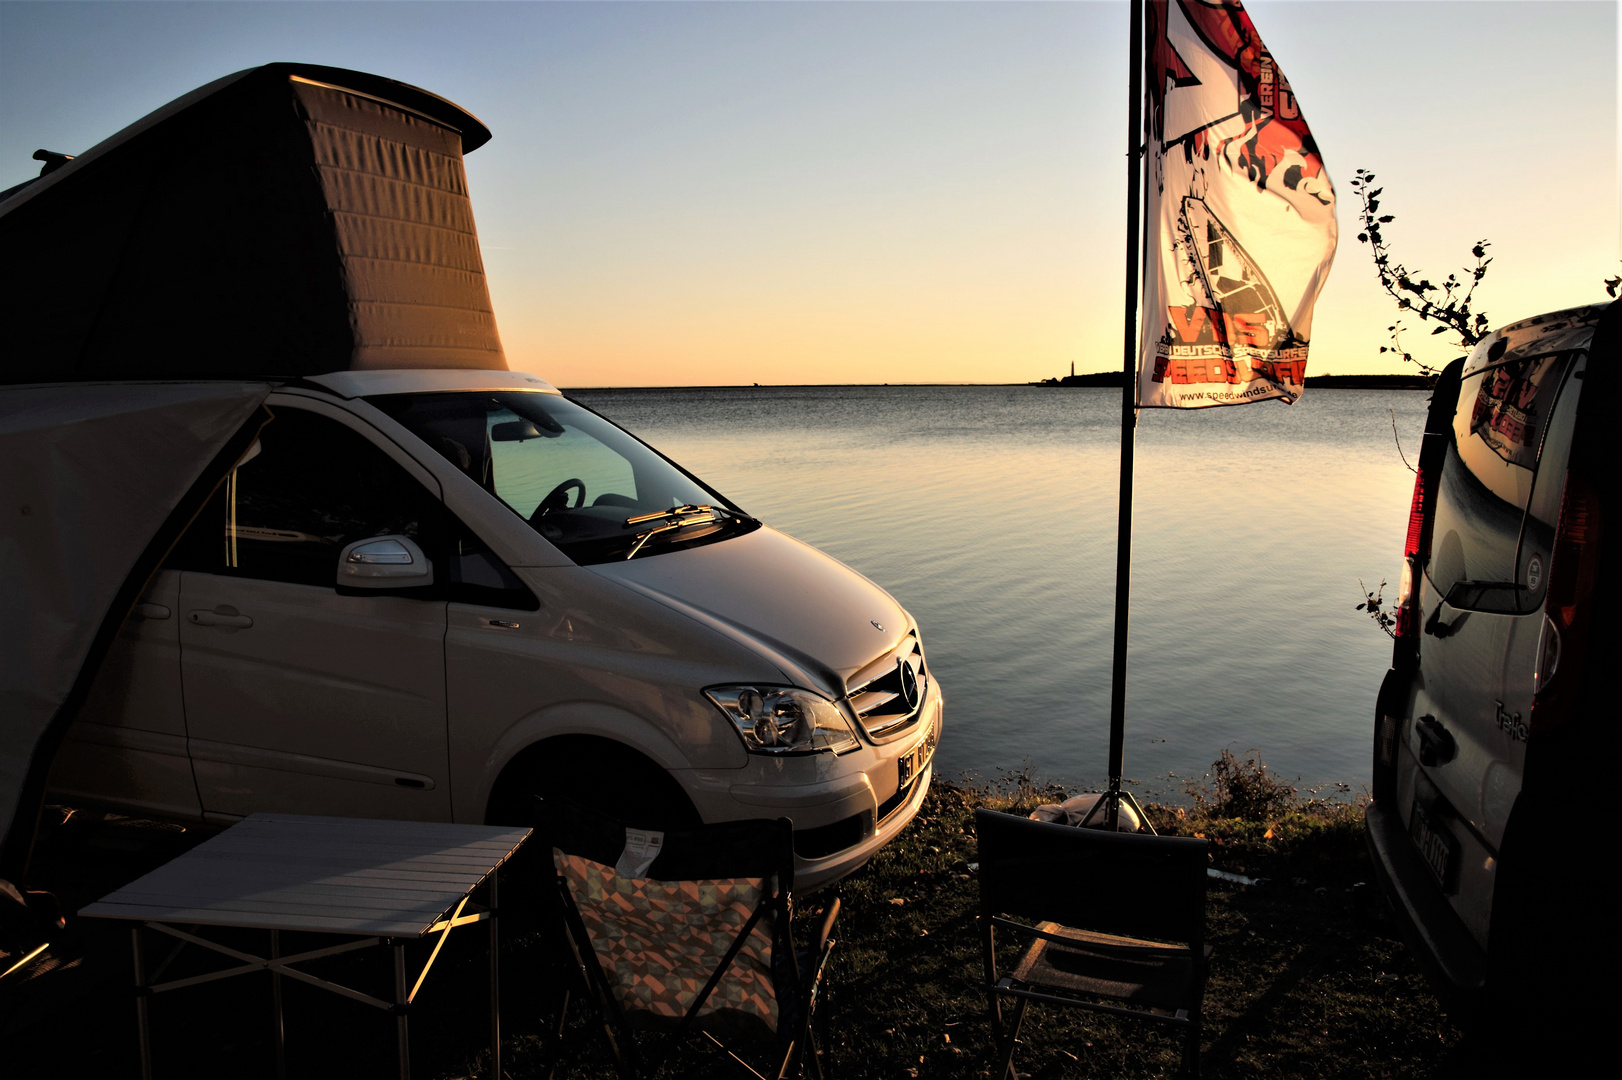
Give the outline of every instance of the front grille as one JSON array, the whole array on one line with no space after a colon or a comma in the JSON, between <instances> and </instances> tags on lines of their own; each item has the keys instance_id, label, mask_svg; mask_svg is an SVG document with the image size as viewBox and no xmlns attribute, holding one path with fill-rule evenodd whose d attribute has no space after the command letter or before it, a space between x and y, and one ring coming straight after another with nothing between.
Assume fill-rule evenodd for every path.
<instances>
[{"instance_id":1,"label":"front grille","mask_svg":"<svg viewBox=\"0 0 1622 1080\"><path fill-rule=\"evenodd\" d=\"M927 694L928 676L922 651L915 635L909 634L896 649L866 666L857 676L847 698L864 730L872 739L883 739L903 734L918 720L921 704ZM916 679L918 705L909 707L903 694L903 677L899 666L905 663Z\"/></svg>"}]
</instances>

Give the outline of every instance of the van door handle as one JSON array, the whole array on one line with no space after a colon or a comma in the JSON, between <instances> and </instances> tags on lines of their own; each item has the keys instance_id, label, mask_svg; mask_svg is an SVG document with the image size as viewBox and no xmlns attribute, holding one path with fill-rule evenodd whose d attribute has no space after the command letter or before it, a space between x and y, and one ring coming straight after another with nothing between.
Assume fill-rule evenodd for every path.
<instances>
[{"instance_id":1,"label":"van door handle","mask_svg":"<svg viewBox=\"0 0 1622 1080\"><path fill-rule=\"evenodd\" d=\"M172 614L168 607L152 602L142 602L135 605L132 614L136 619L147 620L167 620Z\"/></svg>"},{"instance_id":2,"label":"van door handle","mask_svg":"<svg viewBox=\"0 0 1622 1080\"><path fill-rule=\"evenodd\" d=\"M1432 767L1448 763L1457 756L1457 746L1455 740L1440 722L1430 715L1425 715L1420 717L1416 723L1416 729L1420 742L1420 761L1423 766Z\"/></svg>"},{"instance_id":3,"label":"van door handle","mask_svg":"<svg viewBox=\"0 0 1622 1080\"><path fill-rule=\"evenodd\" d=\"M250 628L253 624L252 618L238 613L233 608L223 605L215 610L198 609L188 612L188 619L193 625L240 629Z\"/></svg>"}]
</instances>

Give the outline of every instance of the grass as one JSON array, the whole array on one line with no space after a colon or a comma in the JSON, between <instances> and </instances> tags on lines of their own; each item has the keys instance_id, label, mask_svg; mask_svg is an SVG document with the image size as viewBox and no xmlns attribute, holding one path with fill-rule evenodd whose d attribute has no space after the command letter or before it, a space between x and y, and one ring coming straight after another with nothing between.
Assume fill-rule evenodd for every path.
<instances>
[{"instance_id":1,"label":"grass","mask_svg":"<svg viewBox=\"0 0 1622 1080\"><path fill-rule=\"evenodd\" d=\"M1460 1070L1460 1034L1448 1021L1406 949L1383 922L1373 896L1359 802L1306 797L1271 774L1254 753L1238 759L1225 751L1206 776L1189 784L1190 805L1146 807L1156 831L1211 839L1214 869L1263 880L1254 887L1212 879L1208 903L1208 939L1216 946L1207 994L1202 1069L1208 1077L1440 1077ZM979 807L1021 813L1070 794L1035 780L1027 767L979 788L936 783L918 817L903 835L837 888L843 906L830 967L825 1067L831 1077L988 1077L997 1060L981 985L973 811ZM1028 1014L1016 1067L1041 1079L1176 1076L1180 1047L1174 1035L1080 1011L1033 1008ZM518 1080L539 1060L540 1039L519 1039L511 1073ZM807 934L824 898L813 895L803 906ZM610 1075L601 1064L576 1063L577 1075Z\"/></svg>"},{"instance_id":2,"label":"grass","mask_svg":"<svg viewBox=\"0 0 1622 1080\"><path fill-rule=\"evenodd\" d=\"M1187 805L1146 807L1158 832L1210 838L1215 869L1264 880L1255 886L1211 879L1207 936L1216 948L1208 987L1202 1065L1207 1077L1442 1077L1461 1071L1461 1039L1373 903L1360 804L1302 795L1273 776L1257 758L1223 755L1206 776L1190 784ZM1068 794L1034 780L1027 768L977 788L937 782L912 826L836 889L842 904L826 999L825 1069L831 1077L988 1077L996 1058L981 985L972 811L979 807L1022 813ZM83 930L79 950L39 983L52 1009L9 1006L17 991L0 992L0 1039L39 1049L14 1076L132 1075L134 1034L127 985L127 936ZM1031 1009L1016 1067L1040 1079L1175 1076L1179 1049L1175 1035L1074 1010ZM185 1008L178 1001L158 1015L161 1074L268 1076L267 990L256 978L225 981ZM478 942L460 952L449 946L425 987L422 1020L412 1022L415 1074L444 1078L484 1074L484 950ZM391 1025L379 1013L298 987L288 989L289 1045L297 1075L388 1075L392 1067ZM514 1080L543 1076L559 964L542 926L509 914L503 948L504 1070ZM582 1039L580 1053L560 1076L610 1076L601 1041L577 1006L570 1027ZM59 832L46 840L46 865L84 875L83 857L111 852ZM518 913L534 880L521 866L503 887L504 909ZM804 937L829 893L802 898ZM139 870L125 851L116 873ZM85 1041L88 1024L102 1035Z\"/></svg>"},{"instance_id":3,"label":"grass","mask_svg":"<svg viewBox=\"0 0 1622 1080\"><path fill-rule=\"evenodd\" d=\"M1369 875L1358 805L1295 798L1251 801L1222 789L1186 808L1147 807L1157 832L1210 838L1216 869L1267 880L1257 887L1212 880L1208 903L1208 939L1216 946L1207 993L1203 1068L1209 1077L1421 1076L1444 1068L1458 1040L1403 946L1362 911ZM976 917L972 812L978 806L1024 813L1063 793L1028 789L998 792L939 786L905 839L890 846L845 885L839 952L832 979L843 991L836 1000L835 1027L847 1034L831 1048L842 1076L985 1076L996 1059L982 991ZM1031 1010L1018 1060L1021 1070L1051 1077L1175 1076L1179 1057L1175 1036L1075 1010ZM1260 805L1272 812L1243 817L1230 811Z\"/></svg>"}]
</instances>

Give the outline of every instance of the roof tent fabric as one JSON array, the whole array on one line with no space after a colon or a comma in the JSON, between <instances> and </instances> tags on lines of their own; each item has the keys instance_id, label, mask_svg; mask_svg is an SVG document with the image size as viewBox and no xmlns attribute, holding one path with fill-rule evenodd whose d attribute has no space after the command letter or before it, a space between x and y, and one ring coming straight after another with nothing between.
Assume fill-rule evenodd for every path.
<instances>
[{"instance_id":1,"label":"roof tent fabric","mask_svg":"<svg viewBox=\"0 0 1622 1080\"><path fill-rule=\"evenodd\" d=\"M216 381L204 383L90 384L0 389L0 582L0 635L0 803L0 878L22 878L49 769L73 713L123 620L174 540L213 487L251 443L260 426L250 422L269 392L270 384Z\"/></svg>"},{"instance_id":2,"label":"roof tent fabric","mask_svg":"<svg viewBox=\"0 0 1622 1080\"><path fill-rule=\"evenodd\" d=\"M0 383L23 383L94 379L293 377L359 368L507 368L490 305L461 156L489 139L483 124L459 107L420 89L367 74L309 65L273 64L225 77L174 102L0 201L0 324L6 328Z\"/></svg>"}]
</instances>

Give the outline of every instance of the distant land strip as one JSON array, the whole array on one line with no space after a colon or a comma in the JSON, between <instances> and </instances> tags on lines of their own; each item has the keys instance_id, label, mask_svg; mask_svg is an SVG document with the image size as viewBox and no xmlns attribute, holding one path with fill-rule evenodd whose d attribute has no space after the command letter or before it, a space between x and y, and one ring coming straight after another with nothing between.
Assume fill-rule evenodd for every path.
<instances>
[{"instance_id":1,"label":"distant land strip","mask_svg":"<svg viewBox=\"0 0 1622 1080\"><path fill-rule=\"evenodd\" d=\"M899 388L1028 386L1041 388L1062 387L1089 387L1120 388L1123 382L1122 372L1116 371L1074 375L1026 383L929 382L793 384L724 384L620 386L586 386L558 387L567 394L633 392L774 390L822 390L846 388L894 387ZM1425 375L1382 374L1378 375L1313 375L1307 377L1308 385L1319 390L1341 388L1423 390L1431 386Z\"/></svg>"},{"instance_id":2,"label":"distant land strip","mask_svg":"<svg viewBox=\"0 0 1622 1080\"><path fill-rule=\"evenodd\" d=\"M1393 373L1364 375L1309 375L1306 379L1306 387L1316 389L1383 389L1424 390L1430 388L1430 381L1426 376L1418 374ZM1048 387L1122 387L1124 379L1121 371L1110 371L1067 376L1044 380L1029 385Z\"/></svg>"}]
</instances>

